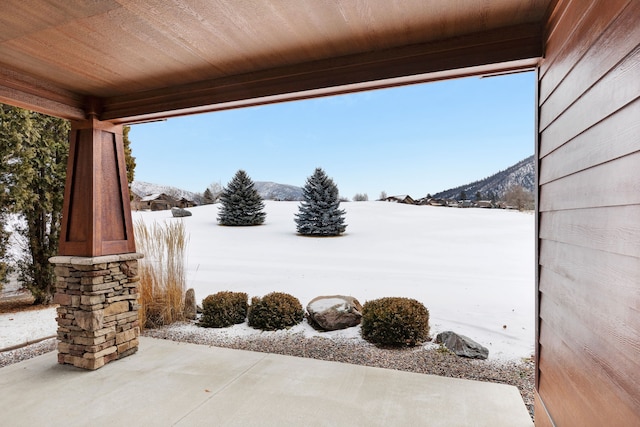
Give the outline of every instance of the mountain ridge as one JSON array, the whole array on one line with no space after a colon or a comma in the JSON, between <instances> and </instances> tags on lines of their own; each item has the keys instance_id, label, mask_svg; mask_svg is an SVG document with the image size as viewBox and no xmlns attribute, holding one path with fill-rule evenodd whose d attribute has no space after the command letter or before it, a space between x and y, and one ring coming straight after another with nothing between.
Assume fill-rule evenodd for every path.
<instances>
[{"instance_id":1,"label":"mountain ridge","mask_svg":"<svg viewBox=\"0 0 640 427\"><path fill-rule=\"evenodd\" d=\"M469 200L475 197L479 191L484 199L492 199L491 194L499 201L512 186L519 185L530 192L534 192L535 182L535 171L534 156L532 155L503 170L483 179L436 193L431 197L441 199L458 199L463 190ZM282 184L269 181L256 181L253 186L264 200L299 201L303 200L303 192L301 187L287 184ZM204 202L202 194L181 189L172 186L156 184L140 181L134 181L130 190L141 198L151 194L164 193L176 199L188 199L200 204Z\"/></svg>"},{"instance_id":2,"label":"mountain ridge","mask_svg":"<svg viewBox=\"0 0 640 427\"><path fill-rule=\"evenodd\" d=\"M496 199L502 199L507 191L512 187L518 185L533 193L535 185L535 171L534 156L532 155L513 165L490 176L483 179L442 191L433 195L434 198L447 199L457 199L463 190L468 199L474 198L477 192L480 192L483 198L490 199L492 193Z\"/></svg>"},{"instance_id":3,"label":"mountain ridge","mask_svg":"<svg viewBox=\"0 0 640 427\"><path fill-rule=\"evenodd\" d=\"M204 203L203 194L194 192L167 185L157 184L135 180L131 186L131 192L142 198L149 195L164 193L178 200L184 198L195 202L200 205ZM283 184L267 181L256 181L253 186L264 200L275 200L298 201L303 199L302 188L293 185Z\"/></svg>"}]
</instances>

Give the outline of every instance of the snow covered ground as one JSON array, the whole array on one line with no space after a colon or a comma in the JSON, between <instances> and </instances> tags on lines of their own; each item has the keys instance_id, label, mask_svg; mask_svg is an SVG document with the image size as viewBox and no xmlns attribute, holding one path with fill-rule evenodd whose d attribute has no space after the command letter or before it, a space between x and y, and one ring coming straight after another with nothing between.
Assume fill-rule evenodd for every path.
<instances>
[{"instance_id":1,"label":"snow covered ground","mask_svg":"<svg viewBox=\"0 0 640 427\"><path fill-rule=\"evenodd\" d=\"M297 236L293 219L299 202L276 202L266 201L267 218L264 225L255 227L223 227L216 224L217 205L192 208L193 217L174 219L168 211L133 213L134 221L184 221L189 237L187 278L189 287L194 287L198 301L220 290L243 291L254 297L274 291L287 292L297 297L304 306L317 295L351 294L362 302L386 296L400 296L418 299L429 309L432 336L444 330L452 330L472 338L490 349L490 359L514 359L531 356L534 350L534 215L514 211L428 207L379 202L345 202L347 230L343 237L315 238ZM0 315L0 349L19 339L17 331L42 321L14 315ZM248 328L246 324L220 331L224 335L235 336L261 332ZM45 334L55 334L55 311L48 309L50 316ZM358 327L344 331L332 332L330 336L357 337ZM302 324L291 332L302 331L306 334L319 334ZM28 333L31 340L40 332Z\"/></svg>"}]
</instances>

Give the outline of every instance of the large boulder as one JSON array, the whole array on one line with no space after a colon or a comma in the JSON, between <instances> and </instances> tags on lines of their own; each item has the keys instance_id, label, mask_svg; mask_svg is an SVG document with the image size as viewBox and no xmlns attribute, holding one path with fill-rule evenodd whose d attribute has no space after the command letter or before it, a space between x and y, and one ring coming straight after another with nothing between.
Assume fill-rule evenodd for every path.
<instances>
[{"instance_id":1,"label":"large boulder","mask_svg":"<svg viewBox=\"0 0 640 427\"><path fill-rule=\"evenodd\" d=\"M443 345L458 356L480 359L488 359L489 350L485 347L470 338L463 335L460 335L452 331L445 331L437 335L435 342Z\"/></svg>"},{"instance_id":2,"label":"large boulder","mask_svg":"<svg viewBox=\"0 0 640 427\"><path fill-rule=\"evenodd\" d=\"M192 216L192 212L189 211L185 209L177 207L175 207L171 208L172 217L185 217Z\"/></svg>"},{"instance_id":3,"label":"large boulder","mask_svg":"<svg viewBox=\"0 0 640 427\"><path fill-rule=\"evenodd\" d=\"M183 314L185 318L191 320L195 320L197 316L197 307L196 303L195 292L193 288L191 288L186 291L185 296L185 302L184 307Z\"/></svg>"},{"instance_id":4,"label":"large boulder","mask_svg":"<svg viewBox=\"0 0 640 427\"><path fill-rule=\"evenodd\" d=\"M335 295L333 296L318 296L308 303L307 308L308 315L311 322L321 329L328 331L343 329L355 326L360 323L362 315L362 307L358 300L350 296Z\"/></svg>"}]
</instances>

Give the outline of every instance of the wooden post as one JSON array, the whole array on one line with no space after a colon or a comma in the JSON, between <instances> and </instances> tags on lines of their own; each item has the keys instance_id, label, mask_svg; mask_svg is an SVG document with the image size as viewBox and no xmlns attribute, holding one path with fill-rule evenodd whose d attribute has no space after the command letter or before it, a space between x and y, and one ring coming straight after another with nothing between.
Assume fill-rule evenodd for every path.
<instances>
[{"instance_id":1,"label":"wooden post","mask_svg":"<svg viewBox=\"0 0 640 427\"><path fill-rule=\"evenodd\" d=\"M67 170L59 251L59 255L92 257L135 252L135 248L123 143L122 126L100 121L92 116L89 120L72 122L70 138L70 151Z\"/></svg>"}]
</instances>

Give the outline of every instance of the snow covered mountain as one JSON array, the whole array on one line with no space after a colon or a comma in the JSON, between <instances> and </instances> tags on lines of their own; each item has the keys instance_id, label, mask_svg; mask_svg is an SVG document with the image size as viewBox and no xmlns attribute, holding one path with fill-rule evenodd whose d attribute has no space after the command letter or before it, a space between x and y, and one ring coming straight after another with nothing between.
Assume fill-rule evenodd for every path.
<instances>
[{"instance_id":1,"label":"snow covered mountain","mask_svg":"<svg viewBox=\"0 0 640 427\"><path fill-rule=\"evenodd\" d=\"M142 198L148 195L164 193L176 199L184 198L194 201L199 204L202 204L202 196L201 194L166 185L162 185L139 181L134 181L131 187L131 191ZM256 181L253 186L264 200L276 200L297 201L302 200L302 188L296 186L271 182Z\"/></svg>"},{"instance_id":2,"label":"snow covered mountain","mask_svg":"<svg viewBox=\"0 0 640 427\"><path fill-rule=\"evenodd\" d=\"M189 191L166 185L155 184L141 181L133 181L131 187L131 191L142 198L149 195L164 193L178 200L185 198L201 204L202 198L201 194Z\"/></svg>"},{"instance_id":3,"label":"snow covered mountain","mask_svg":"<svg viewBox=\"0 0 640 427\"><path fill-rule=\"evenodd\" d=\"M301 187L271 182L266 182L258 181L254 183L254 187L264 200L296 201L303 200L303 192Z\"/></svg>"},{"instance_id":4,"label":"snow covered mountain","mask_svg":"<svg viewBox=\"0 0 640 427\"><path fill-rule=\"evenodd\" d=\"M484 179L443 191L433 195L434 198L453 199L457 199L463 190L469 199L473 199L478 191L482 194L483 198L487 198L490 193L494 193L497 199L502 198L506 191L513 186L518 185L529 191L534 192L535 178L534 155L525 159L506 169Z\"/></svg>"}]
</instances>

